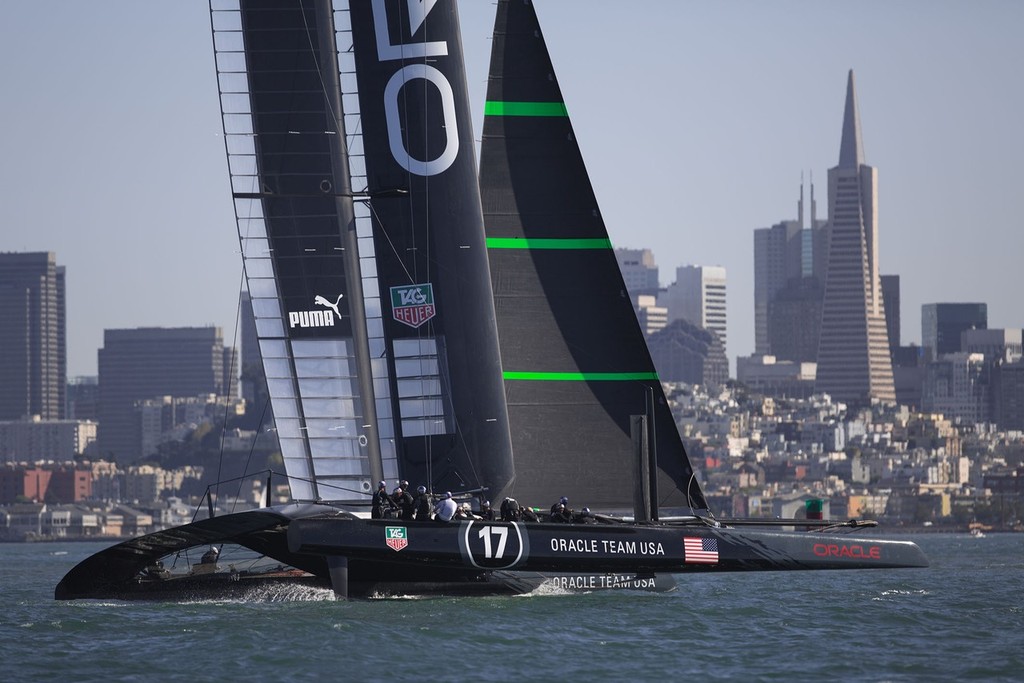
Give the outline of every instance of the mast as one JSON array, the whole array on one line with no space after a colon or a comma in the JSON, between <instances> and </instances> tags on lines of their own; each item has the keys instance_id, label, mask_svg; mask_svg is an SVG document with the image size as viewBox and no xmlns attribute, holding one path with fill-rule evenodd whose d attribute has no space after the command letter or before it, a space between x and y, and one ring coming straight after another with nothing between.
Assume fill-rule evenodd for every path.
<instances>
[{"instance_id":1,"label":"mast","mask_svg":"<svg viewBox=\"0 0 1024 683\"><path fill-rule=\"evenodd\" d=\"M334 134L327 137L333 159L332 174L335 197L335 204L345 257L346 286L351 297L349 303L351 314L359 394L365 398L363 413L365 429L376 431L377 419L360 265L358 239L348 158L341 83L339 75L332 0L316 0L316 16L320 69L324 84L324 94L334 127ZM367 434L367 453L371 480L375 482L384 478L378 434Z\"/></svg>"}]
</instances>

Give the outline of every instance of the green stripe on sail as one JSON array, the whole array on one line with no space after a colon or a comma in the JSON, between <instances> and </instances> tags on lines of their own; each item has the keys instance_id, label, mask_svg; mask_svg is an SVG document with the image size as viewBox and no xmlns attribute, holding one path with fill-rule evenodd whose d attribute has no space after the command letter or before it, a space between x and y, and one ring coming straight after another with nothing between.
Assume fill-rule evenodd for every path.
<instances>
[{"instance_id":1,"label":"green stripe on sail","mask_svg":"<svg viewBox=\"0 0 1024 683\"><path fill-rule=\"evenodd\" d=\"M505 380L563 381L628 381L645 380L658 381L658 375L654 372L565 372L515 372L507 371L502 374Z\"/></svg>"},{"instance_id":2,"label":"green stripe on sail","mask_svg":"<svg viewBox=\"0 0 1024 683\"><path fill-rule=\"evenodd\" d=\"M567 111L564 102L522 102L488 101L485 104L485 115L494 116L519 116L542 117L568 117Z\"/></svg>"},{"instance_id":3,"label":"green stripe on sail","mask_svg":"<svg viewBox=\"0 0 1024 683\"><path fill-rule=\"evenodd\" d=\"M581 239L527 238L486 238L486 248L495 249L564 249L568 250L579 249L612 249L611 239L605 238Z\"/></svg>"}]
</instances>

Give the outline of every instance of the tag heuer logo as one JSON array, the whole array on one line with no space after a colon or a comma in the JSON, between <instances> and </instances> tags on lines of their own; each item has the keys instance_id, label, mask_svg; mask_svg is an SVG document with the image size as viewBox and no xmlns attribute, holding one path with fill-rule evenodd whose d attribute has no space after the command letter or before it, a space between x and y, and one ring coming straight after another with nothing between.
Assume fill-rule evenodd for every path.
<instances>
[{"instance_id":1,"label":"tag heuer logo","mask_svg":"<svg viewBox=\"0 0 1024 683\"><path fill-rule=\"evenodd\" d=\"M390 288L392 308L394 319L409 326L416 328L435 316L436 310L433 300L432 287L431 283L424 283Z\"/></svg>"},{"instance_id":2,"label":"tag heuer logo","mask_svg":"<svg viewBox=\"0 0 1024 683\"><path fill-rule=\"evenodd\" d=\"M407 531L406 527L401 527L387 526L385 529L386 544L396 551L400 551L408 545Z\"/></svg>"}]
</instances>

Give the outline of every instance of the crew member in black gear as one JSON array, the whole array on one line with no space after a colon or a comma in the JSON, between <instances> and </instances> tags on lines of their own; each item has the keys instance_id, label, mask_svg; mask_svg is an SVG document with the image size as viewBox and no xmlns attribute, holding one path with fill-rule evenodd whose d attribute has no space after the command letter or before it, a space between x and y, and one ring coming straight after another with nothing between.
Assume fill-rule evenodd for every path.
<instances>
[{"instance_id":1,"label":"crew member in black gear","mask_svg":"<svg viewBox=\"0 0 1024 683\"><path fill-rule=\"evenodd\" d=\"M519 511L521 520L525 522L540 522L538 515L529 507L519 505Z\"/></svg>"},{"instance_id":2,"label":"crew member in black gear","mask_svg":"<svg viewBox=\"0 0 1024 683\"><path fill-rule=\"evenodd\" d=\"M384 518L387 511L394 509L395 505L390 496L386 490L386 482L381 480L378 484L378 488L373 498L371 513L371 518L376 519Z\"/></svg>"},{"instance_id":3,"label":"crew member in black gear","mask_svg":"<svg viewBox=\"0 0 1024 683\"><path fill-rule=\"evenodd\" d=\"M495 521L495 514L491 506L490 501L484 500L481 504L481 508L479 513L479 517L484 520L489 521Z\"/></svg>"},{"instance_id":4,"label":"crew member in black gear","mask_svg":"<svg viewBox=\"0 0 1024 683\"><path fill-rule=\"evenodd\" d=\"M594 524L598 522L593 516L589 508L585 506L581 511L581 512L574 516L573 522L579 524Z\"/></svg>"},{"instance_id":5,"label":"crew member in black gear","mask_svg":"<svg viewBox=\"0 0 1024 683\"><path fill-rule=\"evenodd\" d=\"M555 515L558 511L560 505L568 509L569 500L566 496L562 496L559 501L551 506L551 515Z\"/></svg>"},{"instance_id":6,"label":"crew member in black gear","mask_svg":"<svg viewBox=\"0 0 1024 683\"><path fill-rule=\"evenodd\" d=\"M516 521L520 521L520 507L518 503L514 498L506 497L503 501L500 507L501 520L507 522Z\"/></svg>"},{"instance_id":7,"label":"crew member in black gear","mask_svg":"<svg viewBox=\"0 0 1024 683\"><path fill-rule=\"evenodd\" d=\"M429 521L431 513L432 503L428 494L425 486L421 485L417 487L417 496L415 500L415 519L419 521Z\"/></svg>"},{"instance_id":8,"label":"crew member in black gear","mask_svg":"<svg viewBox=\"0 0 1024 683\"><path fill-rule=\"evenodd\" d=\"M560 503L553 507L550 517L550 522L561 523L571 523L573 519L572 511L563 504Z\"/></svg>"},{"instance_id":9,"label":"crew member in black gear","mask_svg":"<svg viewBox=\"0 0 1024 683\"><path fill-rule=\"evenodd\" d=\"M414 520L415 503L412 495L405 489L399 486L393 498L400 512L400 519L405 520Z\"/></svg>"}]
</instances>

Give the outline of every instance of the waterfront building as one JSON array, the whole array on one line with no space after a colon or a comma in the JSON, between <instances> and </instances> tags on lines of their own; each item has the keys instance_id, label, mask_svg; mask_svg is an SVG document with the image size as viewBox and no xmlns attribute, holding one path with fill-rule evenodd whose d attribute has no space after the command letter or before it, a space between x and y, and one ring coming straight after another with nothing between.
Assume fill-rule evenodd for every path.
<instances>
[{"instance_id":1,"label":"waterfront building","mask_svg":"<svg viewBox=\"0 0 1024 683\"><path fill-rule=\"evenodd\" d=\"M875 400L894 403L896 398L878 265L879 259L877 195L877 170L865 163L859 115L852 69L848 79L839 164L829 170L829 248L818 355L816 391L830 394L837 401L862 404Z\"/></svg>"},{"instance_id":2,"label":"waterfront building","mask_svg":"<svg viewBox=\"0 0 1024 683\"><path fill-rule=\"evenodd\" d=\"M7 505L12 504L19 500L30 500L36 502L72 503L82 501L92 497L92 473L89 467L67 462L63 463L18 464L8 463L0 468L0 504Z\"/></svg>"},{"instance_id":3,"label":"waterfront building","mask_svg":"<svg viewBox=\"0 0 1024 683\"><path fill-rule=\"evenodd\" d=\"M12 421L0 421L0 463L12 462L59 461L71 460L84 454L96 440L97 432L97 424L91 421L69 420L44 420L34 415L31 419Z\"/></svg>"},{"instance_id":4,"label":"waterfront building","mask_svg":"<svg viewBox=\"0 0 1024 683\"><path fill-rule=\"evenodd\" d=\"M34 414L48 420L65 418L65 395L67 382L65 268L57 265L54 252L29 252L25 253L0 253L0 334L0 420L19 420Z\"/></svg>"}]
</instances>

